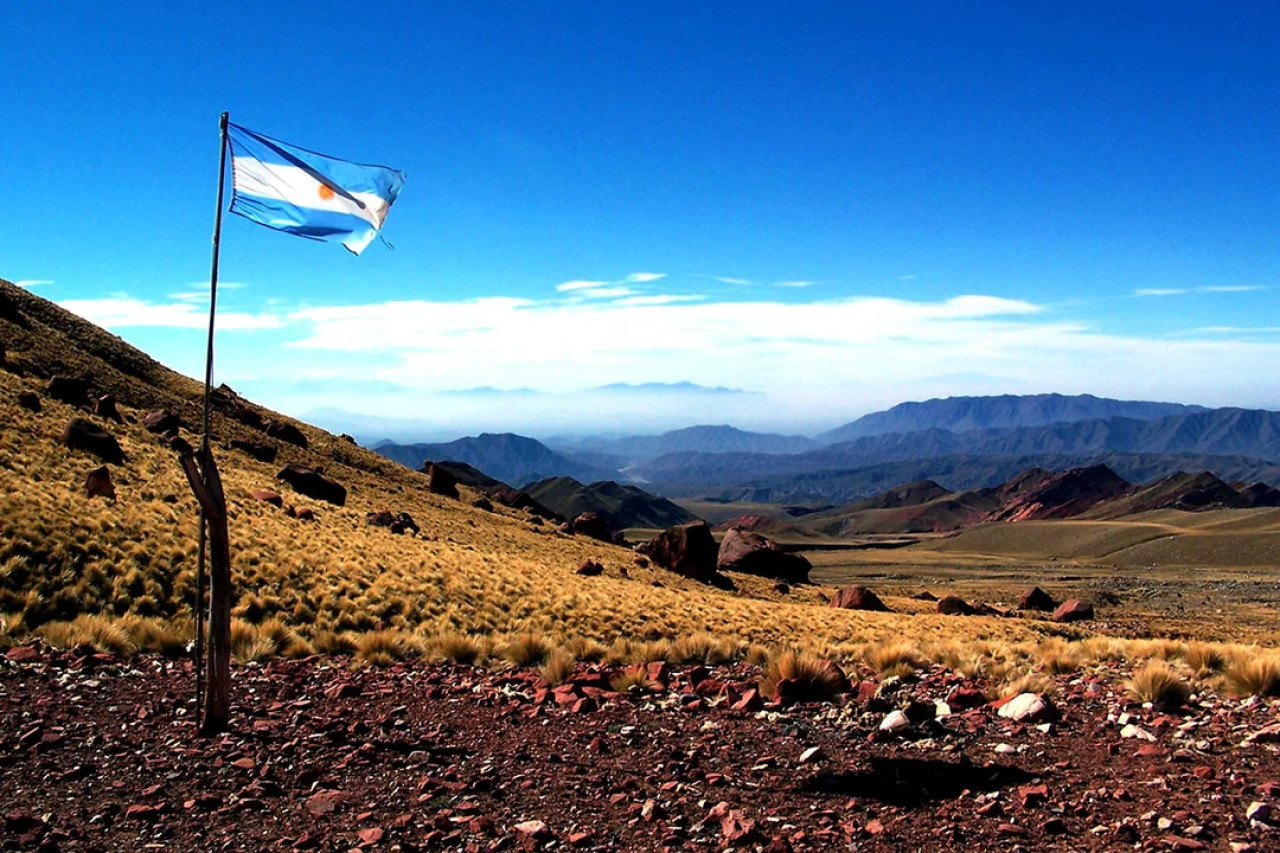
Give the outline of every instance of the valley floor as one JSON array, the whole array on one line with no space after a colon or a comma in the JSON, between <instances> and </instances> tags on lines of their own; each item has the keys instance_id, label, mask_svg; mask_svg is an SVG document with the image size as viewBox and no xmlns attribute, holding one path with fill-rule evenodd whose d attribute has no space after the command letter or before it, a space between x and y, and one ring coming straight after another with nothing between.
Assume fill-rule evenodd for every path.
<instances>
[{"instance_id":1,"label":"valley floor","mask_svg":"<svg viewBox=\"0 0 1280 853\"><path fill-rule=\"evenodd\" d=\"M1054 688L1061 721L1039 726L1005 719L960 677L937 665L911 681L866 681L837 701L752 711L749 692L760 672L744 664L712 670L687 666L656 673L666 686L644 695L612 693L598 671L581 665L565 687L552 691L529 669L500 672L416 661L351 673L342 660L308 659L236 666L233 731L207 742L193 736L190 666L150 656L120 659L26 645L0 657L0 790L4 791L0 850L304 850L695 849L838 850L1275 850L1280 843L1280 771L1278 702L1200 695L1178 716L1131 704L1120 691L1120 663L1057 677ZM893 708L906 708L918 722L889 737L877 729Z\"/></svg>"}]
</instances>

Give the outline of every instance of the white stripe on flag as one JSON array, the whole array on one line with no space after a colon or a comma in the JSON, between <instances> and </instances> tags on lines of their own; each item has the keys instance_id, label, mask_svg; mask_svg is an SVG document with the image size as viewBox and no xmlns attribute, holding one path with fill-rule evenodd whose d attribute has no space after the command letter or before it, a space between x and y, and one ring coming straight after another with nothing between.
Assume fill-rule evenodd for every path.
<instances>
[{"instance_id":1,"label":"white stripe on flag","mask_svg":"<svg viewBox=\"0 0 1280 853\"><path fill-rule=\"evenodd\" d=\"M374 193L354 192L349 194L365 205L363 209L348 199L334 192L299 167L280 164L269 164L252 157L233 157L234 188L237 193L262 198L279 200L295 206L358 216L380 230L389 208L385 200Z\"/></svg>"}]
</instances>

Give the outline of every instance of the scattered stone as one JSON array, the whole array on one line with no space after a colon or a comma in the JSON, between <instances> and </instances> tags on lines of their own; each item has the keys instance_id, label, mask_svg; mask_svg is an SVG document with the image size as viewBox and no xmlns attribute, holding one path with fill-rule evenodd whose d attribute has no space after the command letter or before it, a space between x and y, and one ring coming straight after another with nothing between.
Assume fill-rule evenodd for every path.
<instances>
[{"instance_id":1,"label":"scattered stone","mask_svg":"<svg viewBox=\"0 0 1280 853\"><path fill-rule=\"evenodd\" d=\"M341 791L327 790L321 790L307 799L305 805L306 810L312 815L317 817L331 813L341 804L343 797Z\"/></svg>"},{"instance_id":2,"label":"scattered stone","mask_svg":"<svg viewBox=\"0 0 1280 853\"><path fill-rule=\"evenodd\" d=\"M105 419L111 420L120 424L124 424L124 419L118 408L116 399L113 394L107 393L97 398L94 402L92 411L96 415Z\"/></svg>"},{"instance_id":3,"label":"scattered stone","mask_svg":"<svg viewBox=\"0 0 1280 853\"><path fill-rule=\"evenodd\" d=\"M255 500L265 502L277 507L283 507L283 497L278 493L273 491L260 489L253 489L250 493Z\"/></svg>"},{"instance_id":4,"label":"scattered stone","mask_svg":"<svg viewBox=\"0 0 1280 853\"><path fill-rule=\"evenodd\" d=\"M670 528L648 542L639 544L636 549L661 566L685 577L704 582L711 582L718 577L716 566L719 548L706 521L700 520Z\"/></svg>"},{"instance_id":5,"label":"scattered stone","mask_svg":"<svg viewBox=\"0 0 1280 853\"><path fill-rule=\"evenodd\" d=\"M231 439L230 446L245 453L256 460L267 463L273 463L277 456L277 448L273 445L238 439Z\"/></svg>"},{"instance_id":6,"label":"scattered stone","mask_svg":"<svg viewBox=\"0 0 1280 853\"><path fill-rule=\"evenodd\" d=\"M298 427L286 422L272 420L265 423L264 431L269 437L295 445L303 449L308 449L309 445L307 437Z\"/></svg>"},{"instance_id":7,"label":"scattered stone","mask_svg":"<svg viewBox=\"0 0 1280 853\"><path fill-rule=\"evenodd\" d=\"M404 512L394 513L388 510L383 510L366 514L366 520L369 525L389 528L391 533L398 535L411 531L416 534L420 533L420 528L410 514Z\"/></svg>"},{"instance_id":8,"label":"scattered stone","mask_svg":"<svg viewBox=\"0 0 1280 853\"><path fill-rule=\"evenodd\" d=\"M158 434L165 434L178 431L183 425L181 418L177 415L167 410L158 410L146 414L142 419L142 424L147 431Z\"/></svg>"},{"instance_id":9,"label":"scattered stone","mask_svg":"<svg viewBox=\"0 0 1280 853\"><path fill-rule=\"evenodd\" d=\"M575 571L575 574L590 577L602 575L604 571L604 566L600 563L589 558L583 560Z\"/></svg>"},{"instance_id":10,"label":"scattered stone","mask_svg":"<svg viewBox=\"0 0 1280 853\"><path fill-rule=\"evenodd\" d=\"M801 765L824 760L826 756L820 747L815 746L806 749L802 752L798 760Z\"/></svg>"},{"instance_id":11,"label":"scattered stone","mask_svg":"<svg viewBox=\"0 0 1280 853\"><path fill-rule=\"evenodd\" d=\"M116 492L108 466L104 465L88 473L86 478L85 489L87 497L103 497L108 499L112 502L116 502Z\"/></svg>"},{"instance_id":12,"label":"scattered stone","mask_svg":"<svg viewBox=\"0 0 1280 853\"><path fill-rule=\"evenodd\" d=\"M1012 720L1016 722L1035 723L1056 721L1059 717L1058 711L1045 694L1029 693L1019 694L1006 702L1000 707L998 713L1000 717Z\"/></svg>"},{"instance_id":13,"label":"scattered stone","mask_svg":"<svg viewBox=\"0 0 1280 853\"><path fill-rule=\"evenodd\" d=\"M1275 812L1272 806L1268 802L1255 801L1250 804L1245 813L1246 818L1250 821L1255 821L1266 824L1272 823L1275 816Z\"/></svg>"},{"instance_id":14,"label":"scattered stone","mask_svg":"<svg viewBox=\"0 0 1280 853\"><path fill-rule=\"evenodd\" d=\"M830 606L835 608L884 612L892 612L874 592L864 586L852 585L840 589L831 599Z\"/></svg>"},{"instance_id":15,"label":"scattered stone","mask_svg":"<svg viewBox=\"0 0 1280 853\"><path fill-rule=\"evenodd\" d=\"M811 563L801 555L788 552L776 543L759 534L735 527L726 532L718 549L716 567L718 571L735 571L800 584L808 582Z\"/></svg>"},{"instance_id":16,"label":"scattered stone","mask_svg":"<svg viewBox=\"0 0 1280 853\"><path fill-rule=\"evenodd\" d=\"M108 464L124 464L125 456L116 439L102 427L88 420L81 418L72 418L63 431L62 442L72 449L91 453Z\"/></svg>"},{"instance_id":17,"label":"scattered stone","mask_svg":"<svg viewBox=\"0 0 1280 853\"><path fill-rule=\"evenodd\" d=\"M479 497L471 501L471 506L475 508L480 509L486 512L493 512L494 510L493 505L490 500L484 497Z\"/></svg>"},{"instance_id":18,"label":"scattered stone","mask_svg":"<svg viewBox=\"0 0 1280 853\"><path fill-rule=\"evenodd\" d=\"M296 507L288 504L285 508L285 513L290 517L303 521L314 522L318 520L313 510L308 507Z\"/></svg>"},{"instance_id":19,"label":"scattered stone","mask_svg":"<svg viewBox=\"0 0 1280 853\"><path fill-rule=\"evenodd\" d=\"M337 482L323 476L320 470L298 465L290 465L281 470L277 475L277 479L288 483L300 494L340 506L346 505L347 489Z\"/></svg>"},{"instance_id":20,"label":"scattered stone","mask_svg":"<svg viewBox=\"0 0 1280 853\"><path fill-rule=\"evenodd\" d=\"M429 462L423 467L428 476L428 488L431 493L454 499L460 499L456 476L443 466Z\"/></svg>"},{"instance_id":21,"label":"scattered stone","mask_svg":"<svg viewBox=\"0 0 1280 853\"><path fill-rule=\"evenodd\" d=\"M1066 623L1070 622L1091 620L1095 617L1092 605L1077 599L1072 599L1065 602L1054 611L1052 617L1053 621Z\"/></svg>"},{"instance_id":22,"label":"scattered stone","mask_svg":"<svg viewBox=\"0 0 1280 853\"><path fill-rule=\"evenodd\" d=\"M974 615L975 611L973 607L967 602L957 596L949 595L939 600L937 604L937 613L944 615L960 615L965 616Z\"/></svg>"},{"instance_id":23,"label":"scattered stone","mask_svg":"<svg viewBox=\"0 0 1280 853\"><path fill-rule=\"evenodd\" d=\"M48 382L45 389L46 395L55 400L77 407L84 407L88 404L90 392L90 383L86 379L61 376L54 376Z\"/></svg>"},{"instance_id":24,"label":"scattered stone","mask_svg":"<svg viewBox=\"0 0 1280 853\"><path fill-rule=\"evenodd\" d=\"M892 734L898 734L906 731L910 729L912 724L907 715L901 710L894 710L884 717L878 727L880 731Z\"/></svg>"},{"instance_id":25,"label":"scattered stone","mask_svg":"<svg viewBox=\"0 0 1280 853\"><path fill-rule=\"evenodd\" d=\"M581 535L607 542L612 542L614 535L607 522L595 512L584 512L559 527L562 532L572 535Z\"/></svg>"},{"instance_id":26,"label":"scattered stone","mask_svg":"<svg viewBox=\"0 0 1280 853\"><path fill-rule=\"evenodd\" d=\"M26 390L19 393L17 397L18 404L23 408L33 412L40 412L42 408L38 394L30 390Z\"/></svg>"},{"instance_id":27,"label":"scattered stone","mask_svg":"<svg viewBox=\"0 0 1280 853\"><path fill-rule=\"evenodd\" d=\"M1123 727L1120 733L1121 737L1127 739L1136 739L1148 742L1154 742L1157 740L1156 736L1137 725L1130 724Z\"/></svg>"},{"instance_id":28,"label":"scattered stone","mask_svg":"<svg viewBox=\"0 0 1280 853\"><path fill-rule=\"evenodd\" d=\"M1037 586L1024 591L1019 602L1019 609L1052 612L1057 606L1057 602L1046 592Z\"/></svg>"}]
</instances>

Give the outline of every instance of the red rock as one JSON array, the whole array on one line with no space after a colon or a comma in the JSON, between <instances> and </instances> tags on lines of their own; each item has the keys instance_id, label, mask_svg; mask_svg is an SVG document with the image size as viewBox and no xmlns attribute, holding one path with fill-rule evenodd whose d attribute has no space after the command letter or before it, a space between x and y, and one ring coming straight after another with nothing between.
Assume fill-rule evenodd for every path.
<instances>
[{"instance_id":1,"label":"red rock","mask_svg":"<svg viewBox=\"0 0 1280 853\"><path fill-rule=\"evenodd\" d=\"M965 616L974 615L975 611L973 607L967 602L957 596L949 595L939 600L937 604L937 613L945 615L961 615Z\"/></svg>"},{"instance_id":2,"label":"red rock","mask_svg":"<svg viewBox=\"0 0 1280 853\"><path fill-rule=\"evenodd\" d=\"M300 494L319 500L323 500L338 506L344 506L347 498L347 489L337 482L326 477L318 470L298 465L290 465L282 469L277 475L277 479L288 483Z\"/></svg>"},{"instance_id":3,"label":"red rock","mask_svg":"<svg viewBox=\"0 0 1280 853\"><path fill-rule=\"evenodd\" d=\"M704 521L700 520L668 529L650 541L637 546L638 550L661 566L683 576L704 582L710 582L718 577L716 568L719 546L713 538L710 526Z\"/></svg>"},{"instance_id":4,"label":"red rock","mask_svg":"<svg viewBox=\"0 0 1280 853\"><path fill-rule=\"evenodd\" d=\"M321 816L332 812L341 804L343 797L341 791L323 790L314 794L306 800L305 807L313 816Z\"/></svg>"},{"instance_id":5,"label":"red rock","mask_svg":"<svg viewBox=\"0 0 1280 853\"><path fill-rule=\"evenodd\" d=\"M1206 844L1197 840L1173 835L1164 836L1164 844L1172 850L1181 852L1184 851L1197 851L1209 849Z\"/></svg>"},{"instance_id":6,"label":"red rock","mask_svg":"<svg viewBox=\"0 0 1280 853\"><path fill-rule=\"evenodd\" d=\"M330 699L347 698L361 695L362 691L360 685L353 682L341 682L326 688L324 692L326 697Z\"/></svg>"},{"instance_id":7,"label":"red rock","mask_svg":"<svg viewBox=\"0 0 1280 853\"><path fill-rule=\"evenodd\" d=\"M580 831L572 832L567 836L567 840L570 846L584 846L591 842L595 837L594 831L590 830Z\"/></svg>"},{"instance_id":8,"label":"red rock","mask_svg":"<svg viewBox=\"0 0 1280 853\"><path fill-rule=\"evenodd\" d=\"M954 709L965 710L982 706L987 702L986 696L978 689L971 687L957 687L947 695L946 703Z\"/></svg>"},{"instance_id":9,"label":"red rock","mask_svg":"<svg viewBox=\"0 0 1280 853\"><path fill-rule=\"evenodd\" d=\"M425 462L422 471L428 475L428 490L433 494L454 499L460 499L457 477L449 470L442 465L437 465L432 462Z\"/></svg>"},{"instance_id":10,"label":"red rock","mask_svg":"<svg viewBox=\"0 0 1280 853\"><path fill-rule=\"evenodd\" d=\"M1019 800L1023 808L1033 808L1043 804L1048 798L1048 789L1046 785L1040 784L1020 787L1017 792Z\"/></svg>"},{"instance_id":11,"label":"red rock","mask_svg":"<svg viewBox=\"0 0 1280 853\"><path fill-rule=\"evenodd\" d=\"M604 568L602 564L588 558L582 561L575 571L575 574L588 577L599 576L603 574Z\"/></svg>"},{"instance_id":12,"label":"red rock","mask_svg":"<svg viewBox=\"0 0 1280 853\"><path fill-rule=\"evenodd\" d=\"M751 688L746 691L738 701L732 704L732 709L739 712L753 713L763 709L763 702L760 696L759 690L755 688Z\"/></svg>"},{"instance_id":13,"label":"red rock","mask_svg":"<svg viewBox=\"0 0 1280 853\"><path fill-rule=\"evenodd\" d=\"M44 657L37 647L29 646L17 646L7 651L5 655L6 659L14 663L35 663L43 661Z\"/></svg>"},{"instance_id":14,"label":"red rock","mask_svg":"<svg viewBox=\"0 0 1280 853\"><path fill-rule=\"evenodd\" d=\"M120 424L124 423L123 417L119 411L117 406L117 402L113 394L108 393L101 396L94 401L93 408L93 413L105 419L111 420Z\"/></svg>"},{"instance_id":15,"label":"red rock","mask_svg":"<svg viewBox=\"0 0 1280 853\"><path fill-rule=\"evenodd\" d=\"M1092 605L1077 599L1072 599L1065 602L1053 612L1052 619L1057 622L1070 622L1090 620L1094 619L1094 613Z\"/></svg>"},{"instance_id":16,"label":"red rock","mask_svg":"<svg viewBox=\"0 0 1280 853\"><path fill-rule=\"evenodd\" d=\"M571 535L580 535L606 542L613 541L614 533L607 522L599 514L592 512L584 512L562 525L560 529L564 532Z\"/></svg>"},{"instance_id":17,"label":"red rock","mask_svg":"<svg viewBox=\"0 0 1280 853\"><path fill-rule=\"evenodd\" d=\"M997 828L998 835L1024 837L1029 834L1027 829L1018 825L1009 823L1000 823Z\"/></svg>"},{"instance_id":18,"label":"red rock","mask_svg":"<svg viewBox=\"0 0 1280 853\"><path fill-rule=\"evenodd\" d=\"M718 549L716 566L718 571L736 571L793 583L807 583L812 566L808 560L800 555L788 552L776 543L757 533L734 527L726 532Z\"/></svg>"},{"instance_id":19,"label":"red rock","mask_svg":"<svg viewBox=\"0 0 1280 853\"><path fill-rule=\"evenodd\" d=\"M283 498L279 493L269 490L259 489L255 489L250 492L252 497L256 500L268 503L277 507L283 507Z\"/></svg>"},{"instance_id":20,"label":"red rock","mask_svg":"<svg viewBox=\"0 0 1280 853\"><path fill-rule=\"evenodd\" d=\"M652 661L647 664L646 669L646 673L648 680L660 684L664 687L668 685L670 678L669 667L666 661Z\"/></svg>"},{"instance_id":21,"label":"red rock","mask_svg":"<svg viewBox=\"0 0 1280 853\"><path fill-rule=\"evenodd\" d=\"M114 502L117 498L109 467L103 465L87 474L84 486L87 497L104 497Z\"/></svg>"},{"instance_id":22,"label":"red rock","mask_svg":"<svg viewBox=\"0 0 1280 853\"><path fill-rule=\"evenodd\" d=\"M586 697L576 701L570 708L570 712L575 714L590 713L598 710L598 704L594 698Z\"/></svg>"},{"instance_id":23,"label":"red rock","mask_svg":"<svg viewBox=\"0 0 1280 853\"><path fill-rule=\"evenodd\" d=\"M886 830L882 822L878 819L873 819L864 826L864 830L868 833L874 836L882 835Z\"/></svg>"},{"instance_id":24,"label":"red rock","mask_svg":"<svg viewBox=\"0 0 1280 853\"><path fill-rule=\"evenodd\" d=\"M1037 586L1025 591L1020 598L1019 610L1053 611L1057 606L1057 602L1047 593Z\"/></svg>"},{"instance_id":25,"label":"red rock","mask_svg":"<svg viewBox=\"0 0 1280 853\"><path fill-rule=\"evenodd\" d=\"M254 761L249 758L242 758L231 762L231 766L246 770L253 770L256 766Z\"/></svg>"},{"instance_id":26,"label":"red rock","mask_svg":"<svg viewBox=\"0 0 1280 853\"><path fill-rule=\"evenodd\" d=\"M155 806L146 804L137 804L126 807L125 814L126 818L150 821L159 818L159 808Z\"/></svg>"},{"instance_id":27,"label":"red rock","mask_svg":"<svg viewBox=\"0 0 1280 853\"><path fill-rule=\"evenodd\" d=\"M886 612L892 612L873 591L863 586L851 585L841 589L832 597L830 604L833 608Z\"/></svg>"},{"instance_id":28,"label":"red rock","mask_svg":"<svg viewBox=\"0 0 1280 853\"><path fill-rule=\"evenodd\" d=\"M370 846L376 844L383 839L384 829L377 827L371 827L359 831L357 834L362 846Z\"/></svg>"},{"instance_id":29,"label":"red rock","mask_svg":"<svg viewBox=\"0 0 1280 853\"><path fill-rule=\"evenodd\" d=\"M754 838L755 834L756 824L754 820L745 818L744 814L739 810L731 810L726 816L721 819L721 836L727 844L737 844L744 843Z\"/></svg>"},{"instance_id":30,"label":"red rock","mask_svg":"<svg viewBox=\"0 0 1280 853\"><path fill-rule=\"evenodd\" d=\"M166 410L152 411L143 417L142 424L147 431L158 434L164 434L176 431L182 427L182 421L180 417Z\"/></svg>"}]
</instances>

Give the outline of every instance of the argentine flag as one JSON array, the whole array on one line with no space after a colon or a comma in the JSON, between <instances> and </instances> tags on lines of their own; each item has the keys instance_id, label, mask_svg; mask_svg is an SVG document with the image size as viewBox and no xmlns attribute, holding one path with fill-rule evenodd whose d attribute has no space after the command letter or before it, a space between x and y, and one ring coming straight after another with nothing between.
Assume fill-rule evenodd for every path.
<instances>
[{"instance_id":1,"label":"argentine flag","mask_svg":"<svg viewBox=\"0 0 1280 853\"><path fill-rule=\"evenodd\" d=\"M316 240L340 242L358 256L377 235L402 188L406 176L402 172L382 166L364 165L340 160L265 137L228 122L228 136L232 152L233 196L230 211L274 229Z\"/></svg>"}]
</instances>

